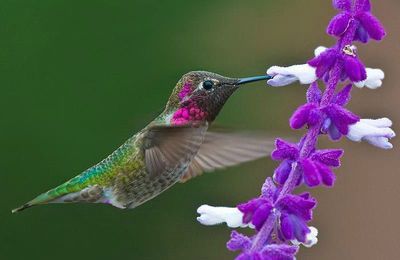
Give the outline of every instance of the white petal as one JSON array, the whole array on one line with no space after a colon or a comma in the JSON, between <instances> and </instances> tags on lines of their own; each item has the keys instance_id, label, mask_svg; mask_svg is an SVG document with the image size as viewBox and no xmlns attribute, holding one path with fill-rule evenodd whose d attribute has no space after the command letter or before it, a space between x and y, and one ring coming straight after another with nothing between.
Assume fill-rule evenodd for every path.
<instances>
[{"instance_id":1,"label":"white petal","mask_svg":"<svg viewBox=\"0 0 400 260\"><path fill-rule=\"evenodd\" d=\"M380 69L378 69L366 68L367 75L367 79L363 81L357 82L356 81L355 86L361 88L366 87L371 89L375 89L381 87L382 85L382 80L383 80L385 76L384 72Z\"/></svg>"},{"instance_id":2,"label":"white petal","mask_svg":"<svg viewBox=\"0 0 400 260\"><path fill-rule=\"evenodd\" d=\"M292 244L296 245L300 245L300 244L304 245L304 246L309 248L317 244L318 240L317 235L318 237L318 229L312 226L308 228L310 229L310 231L306 236L306 240L304 243L297 240L291 240Z\"/></svg>"},{"instance_id":3,"label":"white petal","mask_svg":"<svg viewBox=\"0 0 400 260\"><path fill-rule=\"evenodd\" d=\"M387 127L391 127L393 123L392 122L389 118L382 118L378 119L361 119L360 121L368 124L372 126L378 127L381 128Z\"/></svg>"},{"instance_id":4,"label":"white petal","mask_svg":"<svg viewBox=\"0 0 400 260\"><path fill-rule=\"evenodd\" d=\"M201 224L206 225L214 225L221 224L225 222L227 226L232 228L243 227L248 227L249 225L242 222L243 217L243 213L236 208L230 207L215 207L207 205L201 205L196 211L201 215L197 219Z\"/></svg>"},{"instance_id":5,"label":"white petal","mask_svg":"<svg viewBox=\"0 0 400 260\"><path fill-rule=\"evenodd\" d=\"M274 76L274 78L267 81L267 83L272 86L285 86L293 83L298 80L302 84L310 84L316 81L317 79L316 73L316 69L307 64L303 64L301 65L294 65L287 67L273 66L266 71L268 75Z\"/></svg>"},{"instance_id":6,"label":"white petal","mask_svg":"<svg viewBox=\"0 0 400 260\"><path fill-rule=\"evenodd\" d=\"M392 149L393 147L394 146L390 143L388 138L384 137L366 137L365 140L366 141L370 144L382 149Z\"/></svg>"},{"instance_id":7,"label":"white petal","mask_svg":"<svg viewBox=\"0 0 400 260\"><path fill-rule=\"evenodd\" d=\"M320 55L322 53L327 50L327 48L323 46L320 46L316 48L314 52L314 54L316 57Z\"/></svg>"},{"instance_id":8,"label":"white petal","mask_svg":"<svg viewBox=\"0 0 400 260\"><path fill-rule=\"evenodd\" d=\"M396 136L395 132L391 129L392 123L390 119L386 118L376 119L377 120L369 119L362 119L358 122L354 124L349 126L349 132L347 136L350 140L358 142L362 141L366 141L372 145L376 146L383 149L389 149L393 148L392 144L388 140Z\"/></svg>"}]
</instances>

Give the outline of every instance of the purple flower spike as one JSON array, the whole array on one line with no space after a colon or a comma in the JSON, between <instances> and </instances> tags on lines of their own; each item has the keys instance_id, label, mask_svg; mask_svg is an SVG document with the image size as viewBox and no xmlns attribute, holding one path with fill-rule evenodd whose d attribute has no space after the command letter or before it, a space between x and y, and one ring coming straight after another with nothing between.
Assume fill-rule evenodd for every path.
<instances>
[{"instance_id":1,"label":"purple flower spike","mask_svg":"<svg viewBox=\"0 0 400 260\"><path fill-rule=\"evenodd\" d=\"M266 73L272 77L267 83L273 86L284 86L298 81L302 84L311 84L307 91L305 104L299 106L290 118L290 125L294 130L307 126L306 132L297 144L278 138L275 143L275 148L271 154L272 159L281 162L274 172L273 178L268 177L262 187L261 196L250 200L233 208L203 205L197 210L201 216L197 218L200 223L207 225L225 223L230 227L249 227L255 229L255 235L248 237L234 231L227 245L229 250L241 250L235 260L294 260L300 245L311 247L318 242L318 229L310 225L317 202L309 193L295 194L296 188L303 184L307 187L325 186L333 187L336 177L332 169L340 166L343 149L317 149L319 135L328 134L332 140L338 140L344 135L349 139L356 142L364 141L383 149L390 149L394 147L390 141L396 134L391 128L393 122L387 118L373 119L362 119L345 108L351 98L352 85L374 89L381 86L384 75L383 70L366 68L358 57L354 41L368 42L369 38L379 40L384 37L385 32L381 24L371 13L371 4L369 0L333 0L333 6L340 11L330 22L327 32L337 38L337 43L330 48L320 47L315 50L315 57L306 64L283 67L273 65ZM341 88L341 83L347 80L352 82ZM325 84L324 89L318 86L319 79Z\"/></svg>"}]
</instances>

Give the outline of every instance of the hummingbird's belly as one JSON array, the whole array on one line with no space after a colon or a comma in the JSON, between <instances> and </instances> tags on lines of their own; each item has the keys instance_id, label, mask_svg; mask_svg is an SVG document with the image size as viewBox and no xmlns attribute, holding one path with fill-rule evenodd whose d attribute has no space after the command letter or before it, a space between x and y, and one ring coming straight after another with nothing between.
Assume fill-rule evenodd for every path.
<instances>
[{"instance_id":1,"label":"hummingbird's belly","mask_svg":"<svg viewBox=\"0 0 400 260\"><path fill-rule=\"evenodd\" d=\"M159 176L154 177L150 177L144 169L130 181L126 180L128 179L117 181L114 187L114 196L116 196L116 202L121 205L125 208L134 208L147 201L155 197L179 181L186 170L187 170L189 163L187 163L177 168L172 169Z\"/></svg>"}]
</instances>

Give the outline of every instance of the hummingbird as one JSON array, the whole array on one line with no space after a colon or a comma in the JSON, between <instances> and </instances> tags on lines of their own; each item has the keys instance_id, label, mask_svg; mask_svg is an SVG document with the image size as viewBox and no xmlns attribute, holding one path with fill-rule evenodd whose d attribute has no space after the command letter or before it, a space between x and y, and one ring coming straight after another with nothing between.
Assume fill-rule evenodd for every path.
<instances>
[{"instance_id":1,"label":"hummingbird","mask_svg":"<svg viewBox=\"0 0 400 260\"><path fill-rule=\"evenodd\" d=\"M244 84L257 81L267 80L273 77L267 75L244 78L231 78L204 71L194 71L183 75L174 88L162 113L140 131L134 135L102 161L62 184L39 195L32 200L11 211L18 212L33 206L51 203L68 203L81 202L109 204L117 208L126 209L134 208L158 195L170 187L179 182L183 183L205 172L209 172L264 157L271 151L272 141L267 138L245 134L217 132L212 132L209 128L230 96Z\"/></svg>"}]
</instances>

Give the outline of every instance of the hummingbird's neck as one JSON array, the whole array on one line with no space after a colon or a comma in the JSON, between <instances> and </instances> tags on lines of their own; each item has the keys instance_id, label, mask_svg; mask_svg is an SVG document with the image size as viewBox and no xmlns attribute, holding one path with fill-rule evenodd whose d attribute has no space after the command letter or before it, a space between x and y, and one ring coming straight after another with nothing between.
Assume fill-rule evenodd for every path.
<instances>
[{"instance_id":1,"label":"hummingbird's neck","mask_svg":"<svg viewBox=\"0 0 400 260\"><path fill-rule=\"evenodd\" d=\"M167 124L179 126L189 124L193 122L197 122L206 121L209 113L200 107L197 101L189 98L193 91L193 87L191 82L187 82L175 93L173 93L164 111L161 116Z\"/></svg>"}]
</instances>

